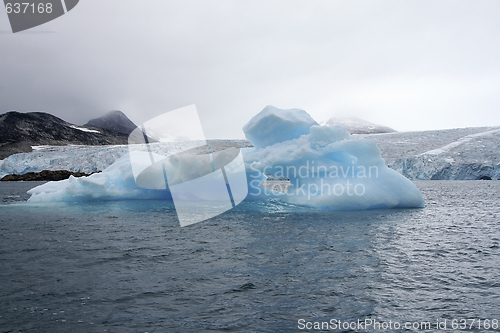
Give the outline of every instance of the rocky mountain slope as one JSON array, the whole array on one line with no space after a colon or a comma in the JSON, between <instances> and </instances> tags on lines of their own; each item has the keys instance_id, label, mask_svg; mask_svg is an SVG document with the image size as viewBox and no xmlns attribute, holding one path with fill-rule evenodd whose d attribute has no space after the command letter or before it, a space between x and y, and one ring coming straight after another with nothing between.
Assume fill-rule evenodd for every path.
<instances>
[{"instance_id":1,"label":"rocky mountain slope","mask_svg":"<svg viewBox=\"0 0 500 333\"><path fill-rule=\"evenodd\" d=\"M4 114L0 115L0 160L13 154L23 152L28 152L32 150L31 146L48 145L114 145L125 144L129 141L127 134L122 133L106 129L84 126L78 126L67 122L57 117L47 113L41 112L20 113L15 111L11 111Z\"/></svg>"}]
</instances>

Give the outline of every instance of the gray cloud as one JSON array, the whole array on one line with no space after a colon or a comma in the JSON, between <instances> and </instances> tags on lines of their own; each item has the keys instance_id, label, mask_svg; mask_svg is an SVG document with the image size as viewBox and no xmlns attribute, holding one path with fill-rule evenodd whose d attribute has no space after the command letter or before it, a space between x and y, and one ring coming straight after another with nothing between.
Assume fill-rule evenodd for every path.
<instances>
[{"instance_id":1,"label":"gray cloud","mask_svg":"<svg viewBox=\"0 0 500 333\"><path fill-rule=\"evenodd\" d=\"M500 3L496 1L262 1L131 1L117 0L82 1L69 13L49 23L19 34L0 33L0 112L11 110L51 112L69 121L81 124L112 109L121 109L137 124L161 113L190 104L196 104L208 137L242 137L241 126L269 103L282 108L294 107L303 108L319 121L338 114L353 115L401 130L412 130L491 125L500 125L500 67L497 59L500 49ZM0 13L0 31L9 31L7 15Z\"/></svg>"}]
</instances>

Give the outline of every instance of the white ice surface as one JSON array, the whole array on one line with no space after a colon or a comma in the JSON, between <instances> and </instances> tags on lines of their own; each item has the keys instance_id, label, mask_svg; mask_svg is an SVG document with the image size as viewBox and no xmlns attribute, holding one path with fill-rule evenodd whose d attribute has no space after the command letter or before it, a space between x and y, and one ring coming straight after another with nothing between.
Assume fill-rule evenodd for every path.
<instances>
[{"instance_id":1,"label":"white ice surface","mask_svg":"<svg viewBox=\"0 0 500 333\"><path fill-rule=\"evenodd\" d=\"M142 199L171 199L170 193L166 191L156 190L149 190L138 187L135 182L130 165L130 160L127 154L119 159L113 164L100 173L97 173L87 177L76 178L72 176L67 180L49 182L34 188L28 191L31 196L28 201L33 202L74 201L113 200Z\"/></svg>"},{"instance_id":2,"label":"white ice surface","mask_svg":"<svg viewBox=\"0 0 500 333\"><path fill-rule=\"evenodd\" d=\"M101 171L112 164L119 158L128 152L127 145L109 146L79 146L73 145L71 146L36 146L33 152L27 153L14 154L3 160L0 166L0 178L9 174L24 174L30 172L39 172L45 170L66 170L74 172L92 173Z\"/></svg>"},{"instance_id":3,"label":"white ice surface","mask_svg":"<svg viewBox=\"0 0 500 333\"><path fill-rule=\"evenodd\" d=\"M489 179L500 179L500 128L468 128L462 129L421 132L414 132L413 141L420 144L411 145L406 142L397 143L383 142L389 137L378 136L379 144L383 148L391 145L396 148L389 148L385 151L390 167L410 179L429 180L466 180ZM409 138L410 133L397 135L404 135Z\"/></svg>"}]
</instances>

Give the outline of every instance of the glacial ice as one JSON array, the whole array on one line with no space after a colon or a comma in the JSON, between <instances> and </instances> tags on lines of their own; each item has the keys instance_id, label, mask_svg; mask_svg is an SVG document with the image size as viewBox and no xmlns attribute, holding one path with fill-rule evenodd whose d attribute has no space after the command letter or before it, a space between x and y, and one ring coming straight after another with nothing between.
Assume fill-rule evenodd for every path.
<instances>
[{"instance_id":1,"label":"glacial ice","mask_svg":"<svg viewBox=\"0 0 500 333\"><path fill-rule=\"evenodd\" d=\"M284 201L295 204L312 206L338 210L355 210L384 208L422 207L424 203L421 193L411 181L386 166L375 140L368 140L351 136L343 126L321 126L313 124L309 128L308 133L297 136L296 126L289 126L291 133L281 133L274 138L275 143L262 148L249 149L244 156L249 170L249 196L263 197L266 191L260 189L257 185L260 179L252 180L260 172L275 178L289 178L291 185L287 192L280 194L279 198ZM267 127L287 128L283 123L291 121L269 116L270 110L265 110L265 117L259 114L249 121L253 124L251 135L245 133L250 140L255 134L254 128L259 128L261 121ZM276 196L277 192L267 191ZM283 110L275 112L280 114Z\"/></svg>"},{"instance_id":2,"label":"glacial ice","mask_svg":"<svg viewBox=\"0 0 500 333\"><path fill-rule=\"evenodd\" d=\"M463 137L458 140L436 149L425 152L409 158L401 158L397 159L392 163L391 167L408 178L411 179L430 179L434 180L453 179L469 180L490 179L500 179L500 152L498 143L500 140L500 129L495 129L487 131L473 134Z\"/></svg>"},{"instance_id":3,"label":"glacial ice","mask_svg":"<svg viewBox=\"0 0 500 333\"><path fill-rule=\"evenodd\" d=\"M85 146L71 145L69 146L43 146L33 147L33 151L29 153L21 153L12 155L5 159L0 161L0 178L10 174L24 174L30 172L40 172L44 170L66 170L74 172L82 172L88 174L101 171L111 165L118 159L128 152L127 145L107 146Z\"/></svg>"},{"instance_id":4,"label":"glacial ice","mask_svg":"<svg viewBox=\"0 0 500 333\"><path fill-rule=\"evenodd\" d=\"M257 148L263 148L277 143L296 138L309 133L309 128L314 125L319 125L306 111L298 109L289 109L287 110L279 109L273 106L267 106L259 113L251 119L248 123L244 125L243 130L247 139Z\"/></svg>"},{"instance_id":5,"label":"glacial ice","mask_svg":"<svg viewBox=\"0 0 500 333\"><path fill-rule=\"evenodd\" d=\"M85 177L76 178L72 176L66 180L55 182L49 182L34 188L27 192L32 195L28 201L33 202L45 202L60 201L65 202L101 200L158 199L172 199L173 195L170 191L169 185L175 185L177 189L175 195L180 196L185 195L188 200L222 201L229 195L225 187L221 189L215 177L215 173L210 173L205 166L201 168L199 156L205 161L209 151L212 153L212 164L209 158L207 164L217 167L220 160L225 160L226 155L232 155L239 150L235 147L244 147L248 144L244 141L231 142L226 140L211 141L211 150L206 150L207 146L200 146L200 141L162 143L156 142L148 145L153 157L157 160L163 160L163 164L155 165L163 167L163 171L153 168L137 178L130 160L137 154L143 154L142 150L147 150L139 144L129 153L125 154L101 172ZM232 175L238 173L245 165L232 162L225 166L226 177L232 182ZM233 188L232 194L235 202L239 202L243 200L247 192L243 195ZM198 179L195 192L185 181L191 179ZM186 158L176 158L177 153L186 151L192 152ZM169 175L168 184L164 182L163 173ZM219 191L202 191L209 188L219 188ZM164 157L170 155L174 158L164 159ZM181 183L185 183L185 190L182 189ZM139 159L133 159L136 166ZM210 193L209 199L203 193ZM146 152L147 158L149 161L149 152ZM189 163L191 158L194 163ZM163 182L158 182L159 178Z\"/></svg>"},{"instance_id":6,"label":"glacial ice","mask_svg":"<svg viewBox=\"0 0 500 333\"><path fill-rule=\"evenodd\" d=\"M475 127L469 128L415 132L410 132L370 135L364 137L377 139L383 157L390 168L402 174L409 179L428 180L467 180L490 179L500 179L500 127Z\"/></svg>"},{"instance_id":7,"label":"glacial ice","mask_svg":"<svg viewBox=\"0 0 500 333\"><path fill-rule=\"evenodd\" d=\"M376 140L388 167L402 174L409 179L427 180L431 179L450 180L472 180L487 177L494 179L500 179L500 152L499 148L500 136L499 127L468 128L412 132L403 132L382 134L360 135L355 136ZM128 146L84 146L70 145L68 146L39 146L33 147L33 152L16 154L0 161L0 178L10 174L23 174L29 172L39 172L43 170L66 170L76 172L92 173L102 171L128 152ZM221 149L232 147L244 148L250 145L246 140L211 140L210 144Z\"/></svg>"},{"instance_id":8,"label":"glacial ice","mask_svg":"<svg viewBox=\"0 0 500 333\"><path fill-rule=\"evenodd\" d=\"M0 161L0 178L10 174L24 174L30 172L40 172L44 170L65 170L75 172L91 173L100 172L111 165L121 157L128 153L129 149L127 145L101 146L67 145L69 146L33 146L33 151L28 153L21 153L12 155L5 159ZM150 146L153 151L162 154L166 152L173 152L196 146L196 143L190 142L183 142L181 143L171 143L167 146L156 143L151 143ZM245 140L209 140L212 149L218 150L233 147L246 147L250 144Z\"/></svg>"},{"instance_id":9,"label":"glacial ice","mask_svg":"<svg viewBox=\"0 0 500 333\"><path fill-rule=\"evenodd\" d=\"M296 109L282 110L268 106L245 125L244 130L245 134L255 147L242 149L246 168L249 194L245 200L262 200L273 198L294 204L312 206L325 209L352 210L384 208L422 207L424 202L419 190L412 182L386 166L375 140L369 140L349 135L345 128L338 126L319 126L305 111ZM132 170L129 153L98 174L56 182L50 182L30 190L30 202L141 199L172 199L168 186L165 190L145 189L138 186ZM278 178L289 178L291 186L286 193L267 190L258 185L267 178L265 174ZM192 179L193 168L180 168L174 172L179 179ZM205 185L210 186L211 182L208 176ZM230 168L227 176L232 177Z\"/></svg>"}]
</instances>

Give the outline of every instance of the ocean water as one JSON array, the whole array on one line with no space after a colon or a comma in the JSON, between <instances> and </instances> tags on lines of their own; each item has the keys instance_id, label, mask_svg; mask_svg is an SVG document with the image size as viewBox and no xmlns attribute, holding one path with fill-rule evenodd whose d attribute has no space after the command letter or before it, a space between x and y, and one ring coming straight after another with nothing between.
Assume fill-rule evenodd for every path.
<instances>
[{"instance_id":1,"label":"ocean water","mask_svg":"<svg viewBox=\"0 0 500 333\"><path fill-rule=\"evenodd\" d=\"M172 203L161 201L132 201L37 205L27 204L25 191L38 183L0 183L0 332L293 332L314 331L314 322L330 324L322 331L343 332L423 332L419 323L431 323L431 331L463 332L499 331L500 303L500 181L417 181L425 198L427 207L419 209L379 210L356 212L321 211L275 202L243 203L236 208L210 220L183 228L179 226ZM352 326L357 321L373 320L391 327ZM350 328L334 327L338 322L352 324ZM411 327L395 329L395 323ZM471 319L463 330L463 319Z\"/></svg>"}]
</instances>

